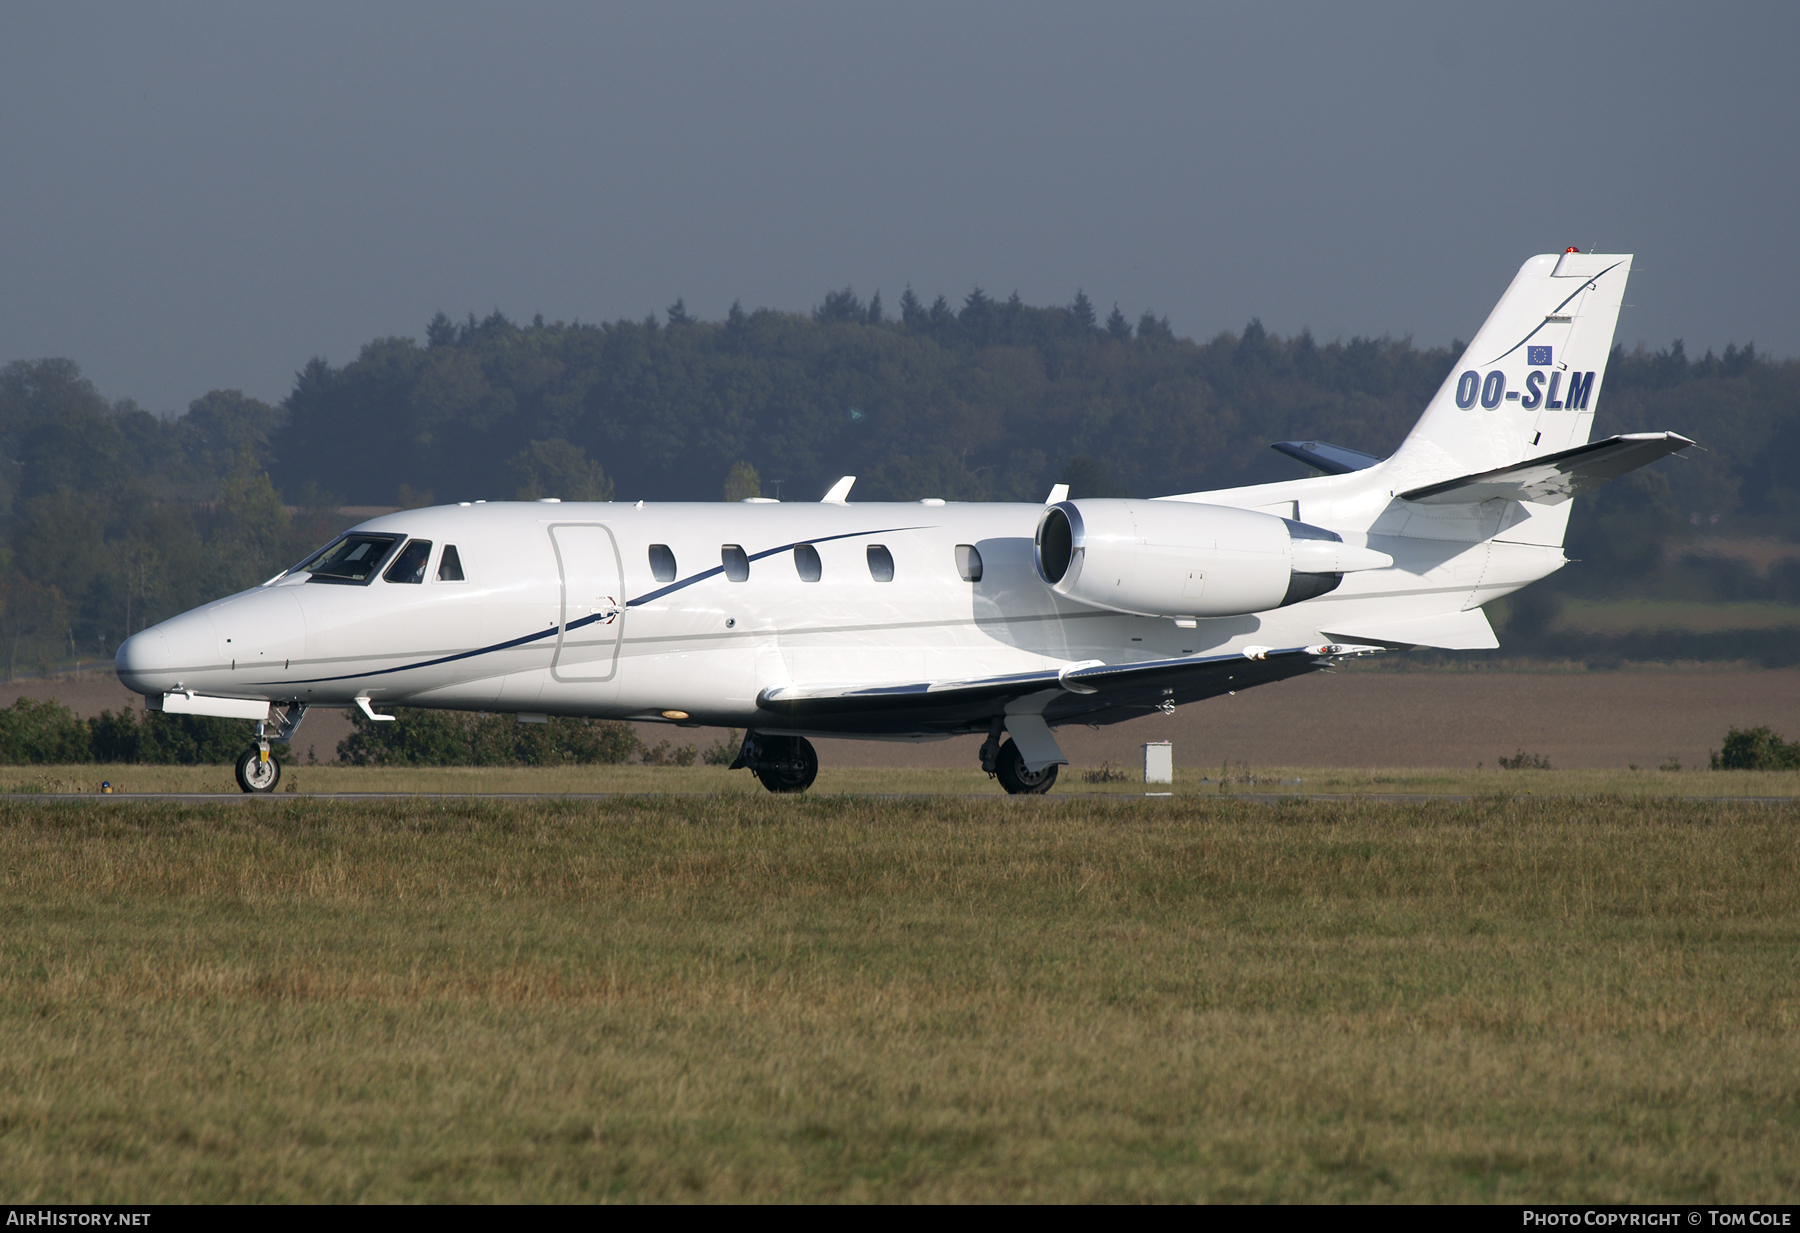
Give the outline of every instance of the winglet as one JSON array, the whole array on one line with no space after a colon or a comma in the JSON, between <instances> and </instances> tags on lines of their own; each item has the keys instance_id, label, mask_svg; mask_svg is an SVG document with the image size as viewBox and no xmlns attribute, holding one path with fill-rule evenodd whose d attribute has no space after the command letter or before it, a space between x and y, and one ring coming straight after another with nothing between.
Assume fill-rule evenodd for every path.
<instances>
[{"instance_id":1,"label":"winglet","mask_svg":"<svg viewBox=\"0 0 1800 1233\"><path fill-rule=\"evenodd\" d=\"M1069 485L1065 483L1059 483L1053 485L1044 501L1045 505L1053 505L1068 500Z\"/></svg>"},{"instance_id":2,"label":"winglet","mask_svg":"<svg viewBox=\"0 0 1800 1233\"><path fill-rule=\"evenodd\" d=\"M355 702L358 707L369 720L376 722L388 722L395 721L398 717L394 715L385 715L376 713L372 708L370 700L366 695L356 697Z\"/></svg>"},{"instance_id":3,"label":"winglet","mask_svg":"<svg viewBox=\"0 0 1800 1233\"><path fill-rule=\"evenodd\" d=\"M843 476L835 483L821 499L821 503L832 503L843 504L847 503L848 495L855 481L856 476Z\"/></svg>"}]
</instances>

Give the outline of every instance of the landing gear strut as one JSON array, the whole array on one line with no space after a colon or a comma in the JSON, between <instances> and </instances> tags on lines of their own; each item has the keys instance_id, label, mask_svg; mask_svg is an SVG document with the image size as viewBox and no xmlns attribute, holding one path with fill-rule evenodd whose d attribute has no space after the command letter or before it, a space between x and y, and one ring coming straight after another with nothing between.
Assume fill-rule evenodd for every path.
<instances>
[{"instance_id":1,"label":"landing gear strut","mask_svg":"<svg viewBox=\"0 0 1800 1233\"><path fill-rule=\"evenodd\" d=\"M819 764L816 751L805 738L794 736L763 735L751 731L746 736L738 757L730 769L749 768L768 791L779 793L797 793L805 791L816 779Z\"/></svg>"},{"instance_id":2,"label":"landing gear strut","mask_svg":"<svg viewBox=\"0 0 1800 1233\"><path fill-rule=\"evenodd\" d=\"M271 736L267 722L257 723L257 742L235 762L235 777L242 792L249 793L270 793L280 781L281 765L270 753L271 742L287 742L298 727L307 709L306 703L275 704L271 709L271 716L275 719L276 731Z\"/></svg>"}]
</instances>

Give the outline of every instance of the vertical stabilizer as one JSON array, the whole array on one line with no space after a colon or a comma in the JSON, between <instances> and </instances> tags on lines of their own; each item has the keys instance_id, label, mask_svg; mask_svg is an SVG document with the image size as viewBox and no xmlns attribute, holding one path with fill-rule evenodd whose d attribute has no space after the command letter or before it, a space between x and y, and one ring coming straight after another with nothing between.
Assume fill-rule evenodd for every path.
<instances>
[{"instance_id":1,"label":"vertical stabilizer","mask_svg":"<svg viewBox=\"0 0 1800 1233\"><path fill-rule=\"evenodd\" d=\"M1499 468L1557 452L1588 441L1622 297L1631 266L1631 256L1570 252L1535 256L1526 262L1389 464L1387 477L1395 489L1411 488Z\"/></svg>"}]
</instances>

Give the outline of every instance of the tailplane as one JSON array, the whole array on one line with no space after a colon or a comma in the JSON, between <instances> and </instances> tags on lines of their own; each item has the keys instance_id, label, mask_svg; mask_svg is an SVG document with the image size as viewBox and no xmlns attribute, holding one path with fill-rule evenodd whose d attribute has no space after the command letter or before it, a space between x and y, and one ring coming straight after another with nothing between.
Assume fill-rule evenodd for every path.
<instances>
[{"instance_id":1,"label":"tailplane","mask_svg":"<svg viewBox=\"0 0 1800 1233\"><path fill-rule=\"evenodd\" d=\"M1464 476L1400 493L1403 500L1424 504L1475 504L1494 499L1557 505L1631 471L1693 445L1694 441L1673 432L1624 434L1489 471Z\"/></svg>"}]
</instances>

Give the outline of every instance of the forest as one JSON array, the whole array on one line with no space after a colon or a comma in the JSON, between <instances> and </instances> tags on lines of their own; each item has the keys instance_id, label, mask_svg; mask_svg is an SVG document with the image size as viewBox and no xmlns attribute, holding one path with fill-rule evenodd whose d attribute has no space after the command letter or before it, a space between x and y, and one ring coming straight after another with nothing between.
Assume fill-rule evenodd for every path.
<instances>
[{"instance_id":1,"label":"forest","mask_svg":"<svg viewBox=\"0 0 1800 1233\"><path fill-rule=\"evenodd\" d=\"M1155 314L1101 316L1083 293L1066 306L1035 307L973 290L955 308L941 295L928 305L907 289L895 314L847 289L829 292L809 314L733 308L723 321L696 321L679 300L660 317L595 324L433 317L422 338L375 338L341 368L313 358L277 407L226 389L207 392L178 417L157 417L128 398L108 402L69 358L16 360L0 368L0 629L9 677L110 655L128 633L271 576L374 507L408 507L458 499L721 500L756 494L814 501L838 475L858 475L854 499L1040 500L1053 482L1070 482L1074 496L1158 495L1274 480L1301 473L1269 443L1314 438L1385 457L1410 428L1463 346L1416 347L1410 339L1277 337L1256 321L1204 341L1180 338ZM1703 446L1578 502L1567 554L1579 562L1496 612L1515 649L1554 656L1736 658L1729 636L1684 644L1596 645L1552 628L1564 599L1609 597L1800 603L1800 552L1759 564L1718 546L1747 541L1800 544L1800 362L1763 356L1750 344L1690 358L1679 340L1662 349L1611 353L1595 433L1670 428ZM1791 634L1766 630L1749 657L1792 663Z\"/></svg>"}]
</instances>

